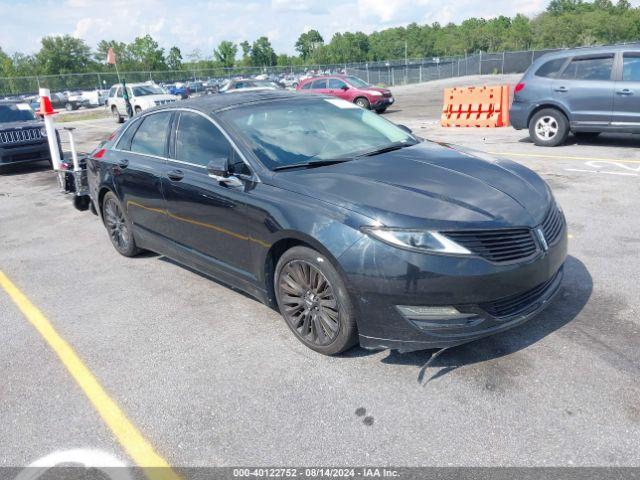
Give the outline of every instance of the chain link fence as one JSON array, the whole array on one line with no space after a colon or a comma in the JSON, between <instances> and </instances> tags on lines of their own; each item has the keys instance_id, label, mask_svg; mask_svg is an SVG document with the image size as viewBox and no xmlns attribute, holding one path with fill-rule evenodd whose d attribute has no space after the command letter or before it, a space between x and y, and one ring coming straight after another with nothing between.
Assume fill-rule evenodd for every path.
<instances>
[{"instance_id":1,"label":"chain link fence","mask_svg":"<svg viewBox=\"0 0 640 480\"><path fill-rule=\"evenodd\" d=\"M533 61L545 54L556 50L532 50L496 53L480 53L464 56L431 58L323 65L256 67L244 67L162 71L136 71L120 72L120 78L124 78L129 83L152 81L161 84L214 79L219 81L236 77L253 76L261 74L295 78L301 75L326 74L342 73L357 76L372 84L390 86L418 83L438 79L472 75L523 73ZM115 71L26 77L0 77L0 97L37 95L39 88L48 88L53 92L84 90L107 89L118 82L118 76Z\"/></svg>"}]
</instances>

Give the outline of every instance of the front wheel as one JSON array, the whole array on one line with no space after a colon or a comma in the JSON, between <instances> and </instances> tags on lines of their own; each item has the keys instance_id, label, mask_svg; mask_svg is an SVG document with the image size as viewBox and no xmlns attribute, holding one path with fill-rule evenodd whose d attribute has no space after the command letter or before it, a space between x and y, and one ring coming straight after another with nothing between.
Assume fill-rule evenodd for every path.
<instances>
[{"instance_id":1,"label":"front wheel","mask_svg":"<svg viewBox=\"0 0 640 480\"><path fill-rule=\"evenodd\" d=\"M132 257L140 253L141 250L137 247L133 235L132 224L121 205L116 195L112 192L108 192L104 197L102 210L103 214L103 220L113 247L122 255L128 257Z\"/></svg>"},{"instance_id":2,"label":"front wheel","mask_svg":"<svg viewBox=\"0 0 640 480\"><path fill-rule=\"evenodd\" d=\"M387 108L386 106L385 108L381 108L376 110L377 113L380 114L384 114L386 112Z\"/></svg>"},{"instance_id":3,"label":"front wheel","mask_svg":"<svg viewBox=\"0 0 640 480\"><path fill-rule=\"evenodd\" d=\"M536 145L541 146L553 147L562 144L566 139L569 132L568 120L563 113L555 109L550 108L541 110L534 115L530 122L529 127L530 137Z\"/></svg>"},{"instance_id":4,"label":"front wheel","mask_svg":"<svg viewBox=\"0 0 640 480\"><path fill-rule=\"evenodd\" d=\"M111 111L114 118L117 124L120 124L124 122L124 118L120 115L116 106L114 104L111 108Z\"/></svg>"},{"instance_id":5,"label":"front wheel","mask_svg":"<svg viewBox=\"0 0 640 480\"><path fill-rule=\"evenodd\" d=\"M280 311L290 329L299 340L309 348L326 355L333 355L346 351L357 343L357 331L355 319L355 313L342 278L326 257L308 247L294 247L284 253L277 264L274 281L276 297Z\"/></svg>"},{"instance_id":6,"label":"front wheel","mask_svg":"<svg viewBox=\"0 0 640 480\"><path fill-rule=\"evenodd\" d=\"M354 100L355 104L362 108L369 110L370 108L370 103L368 99L364 97L359 97Z\"/></svg>"}]
</instances>

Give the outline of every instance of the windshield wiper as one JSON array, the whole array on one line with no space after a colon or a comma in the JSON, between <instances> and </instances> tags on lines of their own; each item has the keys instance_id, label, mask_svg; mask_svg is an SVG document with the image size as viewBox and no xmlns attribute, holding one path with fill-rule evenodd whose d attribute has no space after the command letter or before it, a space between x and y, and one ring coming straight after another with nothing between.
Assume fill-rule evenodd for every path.
<instances>
[{"instance_id":1,"label":"windshield wiper","mask_svg":"<svg viewBox=\"0 0 640 480\"><path fill-rule=\"evenodd\" d=\"M366 157L367 156L372 156L397 150L414 145L418 142L411 143L401 142L396 142L373 150L372 150L359 154L354 158Z\"/></svg>"},{"instance_id":2,"label":"windshield wiper","mask_svg":"<svg viewBox=\"0 0 640 480\"><path fill-rule=\"evenodd\" d=\"M331 165L348 161L348 159L328 159L326 160L319 160L279 166L273 168L274 171L278 171L282 170L300 168L311 168L329 165Z\"/></svg>"}]
</instances>

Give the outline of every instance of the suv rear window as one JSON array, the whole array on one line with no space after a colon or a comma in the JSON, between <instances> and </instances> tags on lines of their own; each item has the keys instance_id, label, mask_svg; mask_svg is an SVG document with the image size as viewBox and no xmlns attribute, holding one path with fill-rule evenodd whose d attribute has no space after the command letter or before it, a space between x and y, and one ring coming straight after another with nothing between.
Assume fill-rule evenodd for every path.
<instances>
[{"instance_id":1,"label":"suv rear window","mask_svg":"<svg viewBox=\"0 0 640 480\"><path fill-rule=\"evenodd\" d=\"M559 73L566 60L566 56L565 58L560 58L548 61L538 68L534 75L539 77L550 78L555 78Z\"/></svg>"},{"instance_id":2,"label":"suv rear window","mask_svg":"<svg viewBox=\"0 0 640 480\"><path fill-rule=\"evenodd\" d=\"M563 72L560 78L566 79L587 80L610 80L614 58L614 54L607 54L596 57L578 57L573 59Z\"/></svg>"}]
</instances>

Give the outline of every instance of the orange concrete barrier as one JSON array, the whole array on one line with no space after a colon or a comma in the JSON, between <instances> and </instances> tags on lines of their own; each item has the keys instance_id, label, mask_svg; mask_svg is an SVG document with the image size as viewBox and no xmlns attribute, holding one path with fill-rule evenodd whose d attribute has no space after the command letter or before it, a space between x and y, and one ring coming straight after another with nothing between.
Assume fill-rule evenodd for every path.
<instances>
[{"instance_id":1,"label":"orange concrete barrier","mask_svg":"<svg viewBox=\"0 0 640 480\"><path fill-rule=\"evenodd\" d=\"M468 87L461 87L445 88L444 93L444 104L441 119L441 126L472 127L503 127L509 125L510 90L508 84L498 86Z\"/></svg>"}]
</instances>

